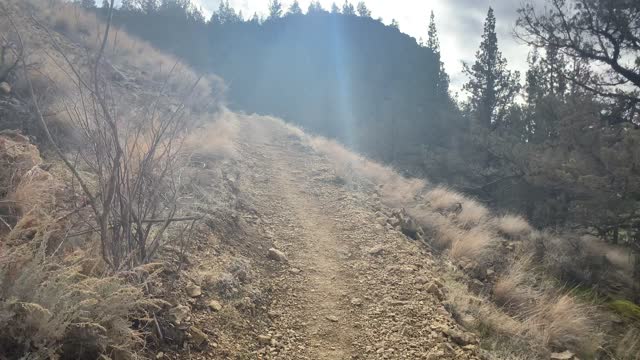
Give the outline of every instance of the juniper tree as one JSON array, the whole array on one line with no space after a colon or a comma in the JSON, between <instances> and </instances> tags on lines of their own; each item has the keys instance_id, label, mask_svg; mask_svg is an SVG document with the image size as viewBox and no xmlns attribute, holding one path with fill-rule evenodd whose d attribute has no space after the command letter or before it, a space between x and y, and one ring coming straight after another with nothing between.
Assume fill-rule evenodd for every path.
<instances>
[{"instance_id":1,"label":"juniper tree","mask_svg":"<svg viewBox=\"0 0 640 360\"><path fill-rule=\"evenodd\" d=\"M345 15L354 15L356 14L354 6L347 0L345 0L345 1L342 8L342 13Z\"/></svg>"},{"instance_id":2,"label":"juniper tree","mask_svg":"<svg viewBox=\"0 0 640 360\"><path fill-rule=\"evenodd\" d=\"M312 1L309 5L307 14L308 13L309 14L322 12L323 10L322 6L319 1Z\"/></svg>"},{"instance_id":3,"label":"juniper tree","mask_svg":"<svg viewBox=\"0 0 640 360\"><path fill-rule=\"evenodd\" d=\"M302 10L299 4L298 0L294 0L294 1L291 5L288 10L288 14L295 15L300 15L302 14Z\"/></svg>"},{"instance_id":4,"label":"juniper tree","mask_svg":"<svg viewBox=\"0 0 640 360\"><path fill-rule=\"evenodd\" d=\"M357 12L359 16L364 17L371 17L371 12L368 8L364 2L365 1L360 1L357 5Z\"/></svg>"},{"instance_id":5,"label":"juniper tree","mask_svg":"<svg viewBox=\"0 0 640 360\"><path fill-rule=\"evenodd\" d=\"M282 17L283 7L282 3L278 0L270 0L269 5L269 14L268 19L276 19Z\"/></svg>"},{"instance_id":6,"label":"juniper tree","mask_svg":"<svg viewBox=\"0 0 640 360\"><path fill-rule=\"evenodd\" d=\"M439 40L438 34L435 22L435 16L432 10L430 17L430 20L428 30L428 36L426 44L426 47L430 49L434 54L436 58L436 62L439 67L437 79L435 83L436 89L435 93L442 96L448 96L449 85L450 79L444 68L444 64L441 59L440 45Z\"/></svg>"},{"instance_id":7,"label":"juniper tree","mask_svg":"<svg viewBox=\"0 0 640 360\"><path fill-rule=\"evenodd\" d=\"M507 70L507 61L499 50L497 36L495 31L496 21L493 10L490 6L486 19L480 47L476 54L475 63L471 66L465 63L462 71L469 77L469 81L463 86L464 90L470 93L469 106L472 116L482 127L489 128L498 124L504 120L508 110L520 88L518 81L519 73Z\"/></svg>"}]
</instances>

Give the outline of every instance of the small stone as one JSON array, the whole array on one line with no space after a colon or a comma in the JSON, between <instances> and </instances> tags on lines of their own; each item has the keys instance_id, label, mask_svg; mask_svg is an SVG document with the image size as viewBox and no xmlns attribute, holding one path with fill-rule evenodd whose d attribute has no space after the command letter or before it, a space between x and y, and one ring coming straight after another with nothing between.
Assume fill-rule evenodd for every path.
<instances>
[{"instance_id":1,"label":"small stone","mask_svg":"<svg viewBox=\"0 0 640 360\"><path fill-rule=\"evenodd\" d=\"M156 359L163 359L164 357L164 353L162 352L158 352L156 355Z\"/></svg>"},{"instance_id":2,"label":"small stone","mask_svg":"<svg viewBox=\"0 0 640 360\"><path fill-rule=\"evenodd\" d=\"M201 330L196 327L192 326L189 328L189 332L191 336L191 342L197 347L201 347L205 346L208 342L208 336Z\"/></svg>"},{"instance_id":3,"label":"small stone","mask_svg":"<svg viewBox=\"0 0 640 360\"><path fill-rule=\"evenodd\" d=\"M302 272L299 268L291 268L290 271L293 274L298 274Z\"/></svg>"},{"instance_id":4,"label":"small stone","mask_svg":"<svg viewBox=\"0 0 640 360\"><path fill-rule=\"evenodd\" d=\"M168 314L171 322L175 324L175 325L179 325L188 318L190 310L187 306L183 305L179 305L175 307L170 309L169 308Z\"/></svg>"},{"instance_id":5,"label":"small stone","mask_svg":"<svg viewBox=\"0 0 640 360\"><path fill-rule=\"evenodd\" d=\"M436 296L439 300L444 300L445 297L444 294L436 284L432 282L427 287L427 291L432 294Z\"/></svg>"},{"instance_id":6,"label":"small stone","mask_svg":"<svg viewBox=\"0 0 640 360\"><path fill-rule=\"evenodd\" d=\"M325 317L327 318L326 319L332 322L336 322L336 324L339 320L338 317L330 315Z\"/></svg>"},{"instance_id":7,"label":"small stone","mask_svg":"<svg viewBox=\"0 0 640 360\"><path fill-rule=\"evenodd\" d=\"M10 94L12 89L11 90L11 86L6 82L1 82L0 85L0 92L6 95Z\"/></svg>"},{"instance_id":8,"label":"small stone","mask_svg":"<svg viewBox=\"0 0 640 360\"><path fill-rule=\"evenodd\" d=\"M222 304L219 302L215 300L211 300L208 305L211 310L215 312L217 312L221 310L222 308Z\"/></svg>"},{"instance_id":9,"label":"small stone","mask_svg":"<svg viewBox=\"0 0 640 360\"><path fill-rule=\"evenodd\" d=\"M486 270L486 273L487 277L490 277L494 275L495 273L496 272L492 269L490 268Z\"/></svg>"},{"instance_id":10,"label":"small stone","mask_svg":"<svg viewBox=\"0 0 640 360\"><path fill-rule=\"evenodd\" d=\"M286 254L281 251L274 248L270 248L268 251L267 257L272 260L280 262L287 262L288 260Z\"/></svg>"},{"instance_id":11,"label":"small stone","mask_svg":"<svg viewBox=\"0 0 640 360\"><path fill-rule=\"evenodd\" d=\"M352 298L350 302L351 302L352 305L357 306L361 306L363 303L362 299L358 298Z\"/></svg>"},{"instance_id":12,"label":"small stone","mask_svg":"<svg viewBox=\"0 0 640 360\"><path fill-rule=\"evenodd\" d=\"M566 351L559 353L552 353L550 357L551 360L569 360L574 359L575 355L575 354L567 350L568 351Z\"/></svg>"},{"instance_id":13,"label":"small stone","mask_svg":"<svg viewBox=\"0 0 640 360\"><path fill-rule=\"evenodd\" d=\"M375 256L379 256L383 254L385 249L384 248L382 245L378 245L373 247L367 251L369 255Z\"/></svg>"},{"instance_id":14,"label":"small stone","mask_svg":"<svg viewBox=\"0 0 640 360\"><path fill-rule=\"evenodd\" d=\"M441 330L445 334L450 338L457 344L461 346L468 345L476 342L472 335L454 330L455 329L447 328L446 327Z\"/></svg>"},{"instance_id":15,"label":"small stone","mask_svg":"<svg viewBox=\"0 0 640 360\"><path fill-rule=\"evenodd\" d=\"M272 337L268 335L259 335L257 338L258 343L262 345L270 345L271 343Z\"/></svg>"},{"instance_id":16,"label":"small stone","mask_svg":"<svg viewBox=\"0 0 640 360\"><path fill-rule=\"evenodd\" d=\"M186 287L186 291L189 296L193 298L198 297L202 295L202 292L201 287L194 284L192 284Z\"/></svg>"}]
</instances>

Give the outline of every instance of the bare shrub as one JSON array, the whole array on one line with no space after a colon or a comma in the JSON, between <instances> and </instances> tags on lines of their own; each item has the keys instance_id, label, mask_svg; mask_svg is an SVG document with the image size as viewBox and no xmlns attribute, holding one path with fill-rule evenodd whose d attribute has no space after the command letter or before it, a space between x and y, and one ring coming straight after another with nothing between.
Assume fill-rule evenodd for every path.
<instances>
[{"instance_id":1,"label":"bare shrub","mask_svg":"<svg viewBox=\"0 0 640 360\"><path fill-rule=\"evenodd\" d=\"M92 214L86 221L91 232L97 233L100 238L103 260L113 268L131 267L150 260L164 241L164 233L173 221L193 220L193 217L177 218L180 182L181 149L187 134L194 124L189 119L185 102L197 87L201 79L196 79L189 90L182 94L182 101L172 107L162 104L164 94L162 91L140 108L133 107L127 112L118 109L122 106L113 95L112 84L102 71L105 63L104 56L110 33L110 25L107 21L96 57L88 67L79 66L72 61L48 29L44 28L57 54L63 58L69 82L76 84L75 97L66 100L64 112L74 128L79 129L80 142L75 149L78 160L73 164L58 145L43 117L26 64L23 59L24 73L36 112L49 141L72 175L86 199L84 203L90 207ZM78 161L88 169L88 174L78 170ZM10 17L21 44L24 48L20 33Z\"/></svg>"},{"instance_id":2,"label":"bare shrub","mask_svg":"<svg viewBox=\"0 0 640 360\"><path fill-rule=\"evenodd\" d=\"M508 214L496 219L496 226L499 232L504 235L510 238L514 239L518 239L522 237L530 234L533 229L525 219L520 216L516 215L512 215Z\"/></svg>"}]
</instances>

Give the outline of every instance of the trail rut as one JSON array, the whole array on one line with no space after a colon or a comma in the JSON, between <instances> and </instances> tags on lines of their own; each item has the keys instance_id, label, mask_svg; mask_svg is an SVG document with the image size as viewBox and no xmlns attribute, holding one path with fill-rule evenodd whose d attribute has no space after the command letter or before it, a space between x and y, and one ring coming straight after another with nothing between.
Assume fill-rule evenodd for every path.
<instances>
[{"instance_id":1,"label":"trail rut","mask_svg":"<svg viewBox=\"0 0 640 360\"><path fill-rule=\"evenodd\" d=\"M331 163L282 126L254 118L242 122L238 144L241 159L251 167L251 176L244 176L240 186L261 217L259 231L278 249L286 253L288 260L269 275L272 300L268 310L271 321L266 336L274 340L267 344L258 344L255 353L258 358L295 359L476 359L476 345L453 340L443 329L458 331L456 323L442 304L442 294L429 289L434 282L438 284L435 266L428 249L421 244L408 239L393 227L391 210L383 206L376 191L361 189L336 176Z\"/></svg>"}]
</instances>

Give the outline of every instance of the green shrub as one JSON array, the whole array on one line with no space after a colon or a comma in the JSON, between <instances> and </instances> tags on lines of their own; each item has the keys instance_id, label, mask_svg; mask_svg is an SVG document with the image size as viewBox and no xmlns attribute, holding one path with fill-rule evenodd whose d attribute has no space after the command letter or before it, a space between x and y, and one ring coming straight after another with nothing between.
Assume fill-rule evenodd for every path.
<instances>
[{"instance_id":1,"label":"green shrub","mask_svg":"<svg viewBox=\"0 0 640 360\"><path fill-rule=\"evenodd\" d=\"M611 309L620 315L624 317L638 321L640 321L640 306L637 305L627 300L614 300L609 305Z\"/></svg>"}]
</instances>

